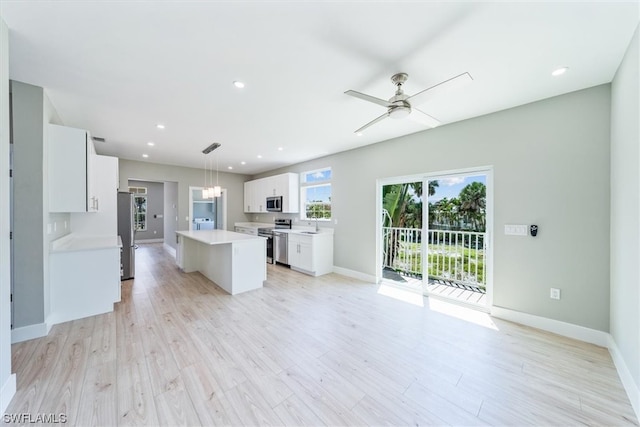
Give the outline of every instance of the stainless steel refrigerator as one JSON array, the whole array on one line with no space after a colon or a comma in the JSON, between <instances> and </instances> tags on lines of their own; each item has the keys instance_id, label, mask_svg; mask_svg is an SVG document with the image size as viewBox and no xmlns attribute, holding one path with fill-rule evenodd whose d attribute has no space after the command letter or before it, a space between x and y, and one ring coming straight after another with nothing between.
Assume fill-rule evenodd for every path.
<instances>
[{"instance_id":1,"label":"stainless steel refrigerator","mask_svg":"<svg viewBox=\"0 0 640 427\"><path fill-rule=\"evenodd\" d=\"M135 211L134 194L126 192L118 192L118 233L121 237L123 246L121 252L121 280L133 279L135 274Z\"/></svg>"}]
</instances>

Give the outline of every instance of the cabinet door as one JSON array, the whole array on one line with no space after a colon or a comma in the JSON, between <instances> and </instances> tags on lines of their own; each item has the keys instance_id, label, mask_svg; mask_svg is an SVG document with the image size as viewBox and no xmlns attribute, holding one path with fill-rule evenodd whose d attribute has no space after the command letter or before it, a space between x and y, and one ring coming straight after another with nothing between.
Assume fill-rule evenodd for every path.
<instances>
[{"instance_id":1,"label":"cabinet door","mask_svg":"<svg viewBox=\"0 0 640 427\"><path fill-rule=\"evenodd\" d=\"M85 133L86 147L86 154L87 158L86 163L87 167L86 169L87 191L87 212L97 212L99 209L99 200L98 196L97 183L100 179L100 168L96 166L96 156L97 156L91 135L87 132Z\"/></svg>"},{"instance_id":2,"label":"cabinet door","mask_svg":"<svg viewBox=\"0 0 640 427\"><path fill-rule=\"evenodd\" d=\"M313 242L311 236L302 236L293 234L289 234L288 260L291 267L295 267L310 272L314 272L313 259Z\"/></svg>"},{"instance_id":3,"label":"cabinet door","mask_svg":"<svg viewBox=\"0 0 640 427\"><path fill-rule=\"evenodd\" d=\"M253 193L254 188L253 183L253 181L249 181L244 183L244 211L245 213L249 213L254 212L250 209L252 208L254 194Z\"/></svg>"},{"instance_id":4,"label":"cabinet door","mask_svg":"<svg viewBox=\"0 0 640 427\"><path fill-rule=\"evenodd\" d=\"M87 132L84 130L55 125L48 125L49 161L48 160L49 171L49 212L87 212Z\"/></svg>"},{"instance_id":5,"label":"cabinet door","mask_svg":"<svg viewBox=\"0 0 640 427\"><path fill-rule=\"evenodd\" d=\"M258 213L262 212L266 212L266 186L268 185L265 179L260 179L258 180L252 181L254 189L253 198L253 203L255 207L252 211Z\"/></svg>"}]
</instances>

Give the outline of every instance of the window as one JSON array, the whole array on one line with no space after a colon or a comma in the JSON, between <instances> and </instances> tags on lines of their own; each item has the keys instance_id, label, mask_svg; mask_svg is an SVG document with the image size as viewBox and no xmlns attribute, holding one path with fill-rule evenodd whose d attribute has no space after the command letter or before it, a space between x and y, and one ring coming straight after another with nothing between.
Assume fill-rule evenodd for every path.
<instances>
[{"instance_id":1,"label":"window","mask_svg":"<svg viewBox=\"0 0 640 427\"><path fill-rule=\"evenodd\" d=\"M301 174L301 219L306 220L306 219L331 220L331 197L332 193L331 184L332 173L331 168L325 168L317 170L305 172Z\"/></svg>"},{"instance_id":2,"label":"window","mask_svg":"<svg viewBox=\"0 0 640 427\"><path fill-rule=\"evenodd\" d=\"M147 231L147 187L129 187L129 192L134 193L134 208L135 210L134 217L135 231Z\"/></svg>"}]
</instances>

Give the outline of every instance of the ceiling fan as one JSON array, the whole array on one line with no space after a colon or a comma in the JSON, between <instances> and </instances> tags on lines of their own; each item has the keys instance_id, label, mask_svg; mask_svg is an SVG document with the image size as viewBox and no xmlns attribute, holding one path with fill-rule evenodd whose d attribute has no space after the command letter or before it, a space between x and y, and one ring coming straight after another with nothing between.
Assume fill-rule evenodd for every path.
<instances>
[{"instance_id":1,"label":"ceiling fan","mask_svg":"<svg viewBox=\"0 0 640 427\"><path fill-rule=\"evenodd\" d=\"M419 105L424 102L428 98L436 95L442 91L447 91L460 84L469 82L473 80L469 73L465 72L435 85L411 96L404 93L402 86L408 79L408 74L404 73L397 73L392 76L391 80L397 87L395 94L388 101L352 90L345 91L345 94L386 107L388 111L355 131L356 134L360 134L363 130L388 117L397 118L403 118L408 116L412 119L425 125L432 128L440 125L440 121L416 108L415 105Z\"/></svg>"}]
</instances>

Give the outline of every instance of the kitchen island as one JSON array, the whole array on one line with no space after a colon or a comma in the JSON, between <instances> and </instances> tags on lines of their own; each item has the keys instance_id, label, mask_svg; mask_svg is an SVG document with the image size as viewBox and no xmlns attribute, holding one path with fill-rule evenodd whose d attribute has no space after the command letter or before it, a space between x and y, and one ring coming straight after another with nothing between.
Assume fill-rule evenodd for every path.
<instances>
[{"instance_id":1,"label":"kitchen island","mask_svg":"<svg viewBox=\"0 0 640 427\"><path fill-rule=\"evenodd\" d=\"M179 267L186 273L198 271L226 291L232 295L260 288L266 279L266 238L248 235L224 230L192 230L192 231L176 231L178 243L176 254L176 261Z\"/></svg>"}]
</instances>

